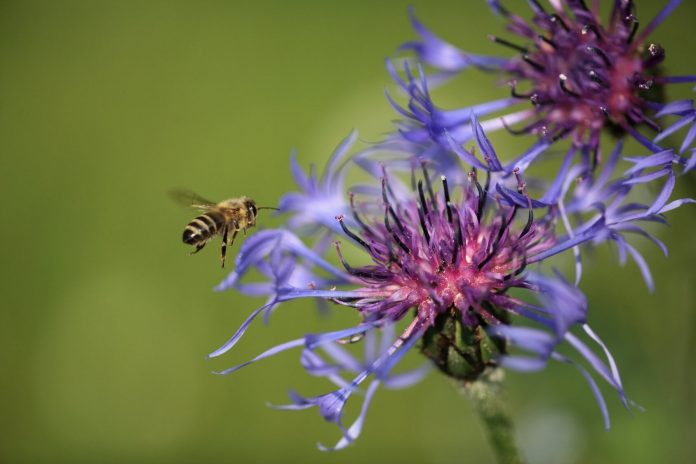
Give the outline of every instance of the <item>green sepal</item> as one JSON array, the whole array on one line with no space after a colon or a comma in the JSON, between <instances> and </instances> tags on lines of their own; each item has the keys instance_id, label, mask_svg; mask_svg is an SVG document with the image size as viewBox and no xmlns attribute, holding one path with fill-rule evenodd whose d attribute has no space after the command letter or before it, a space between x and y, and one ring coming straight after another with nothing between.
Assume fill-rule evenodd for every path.
<instances>
[{"instance_id":1,"label":"green sepal","mask_svg":"<svg viewBox=\"0 0 696 464\"><path fill-rule=\"evenodd\" d=\"M460 312L453 307L449 312L441 314L436 318L435 322L425 333L422 340L421 352L435 363L440 370L449 377L460 380L471 381L475 380L483 373L486 368L495 366L495 360L505 347L499 341L491 339L486 332L485 325L481 323L473 327L463 324Z\"/></svg>"}]
</instances>

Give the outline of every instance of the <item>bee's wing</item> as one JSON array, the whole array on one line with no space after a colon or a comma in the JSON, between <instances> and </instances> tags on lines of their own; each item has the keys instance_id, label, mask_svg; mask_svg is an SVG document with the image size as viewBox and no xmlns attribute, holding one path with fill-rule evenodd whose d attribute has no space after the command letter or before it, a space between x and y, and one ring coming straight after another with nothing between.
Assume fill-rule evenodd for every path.
<instances>
[{"instance_id":1,"label":"bee's wing","mask_svg":"<svg viewBox=\"0 0 696 464\"><path fill-rule=\"evenodd\" d=\"M183 206L197 209L206 210L216 206L216 203L212 202L189 190L185 189L173 189L169 191L169 196L177 203Z\"/></svg>"}]
</instances>

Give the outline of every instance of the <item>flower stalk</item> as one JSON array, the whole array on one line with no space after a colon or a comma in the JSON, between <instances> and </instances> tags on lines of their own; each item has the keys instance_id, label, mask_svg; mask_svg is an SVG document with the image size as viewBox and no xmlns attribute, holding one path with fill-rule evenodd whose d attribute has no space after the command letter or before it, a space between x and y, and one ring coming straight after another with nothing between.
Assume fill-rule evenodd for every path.
<instances>
[{"instance_id":1,"label":"flower stalk","mask_svg":"<svg viewBox=\"0 0 696 464\"><path fill-rule=\"evenodd\" d=\"M463 381L456 381L457 389L470 400L478 416L496 456L496 461L500 464L519 464L524 462L515 442L513 423L506 406L504 396L504 371L499 368L493 368L488 370L475 381L471 382Z\"/></svg>"}]
</instances>

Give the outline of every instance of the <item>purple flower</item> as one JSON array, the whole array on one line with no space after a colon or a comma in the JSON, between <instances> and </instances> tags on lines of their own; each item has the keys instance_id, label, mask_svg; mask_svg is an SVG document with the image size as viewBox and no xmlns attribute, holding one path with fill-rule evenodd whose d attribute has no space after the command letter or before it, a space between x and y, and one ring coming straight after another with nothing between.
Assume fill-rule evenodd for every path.
<instances>
[{"instance_id":1,"label":"purple flower","mask_svg":"<svg viewBox=\"0 0 696 464\"><path fill-rule=\"evenodd\" d=\"M344 184L345 170L344 159L358 136L356 132L351 132L338 146L329 158L324 171L320 176L316 171L316 166L312 165L308 175L304 173L297 161L295 151L291 155L291 168L293 176L301 191L288 193L281 198L279 206L281 212L292 213L292 217L287 222L293 228L307 228L309 232L314 232L321 226L336 231L335 214L350 211L344 195Z\"/></svg>"},{"instance_id":2,"label":"purple flower","mask_svg":"<svg viewBox=\"0 0 696 464\"><path fill-rule=\"evenodd\" d=\"M506 125L513 133L538 134L546 145L568 137L579 150L588 169L601 160L600 135L604 129L615 129L630 135L653 152L664 150L658 144L664 137L685 126L690 125L680 151L687 150L696 136L694 105L681 102L665 104L659 98L660 88L666 85L696 81L696 76L667 76L662 73L661 65L665 57L664 48L649 41L649 35L679 6L680 0L669 0L659 14L641 29L632 0L615 1L607 19L602 19L595 1L590 8L581 0L550 1L549 8L535 0L528 2L532 11L531 22L510 12L498 0L490 0L489 4L495 12L506 20L508 31L517 36L519 41L490 36L492 40L517 53L514 57L504 59L471 55L440 39L427 29L411 14L412 24L422 40L405 44L401 49L414 51L420 61L450 76L471 66L498 72L512 87L511 97L466 108L444 111L431 101L424 74L415 79L408 67L404 81L389 64L389 71L409 97L408 109L398 108L406 120L400 131L409 139L422 141L426 136L447 148L452 142L462 145L474 136L469 117L474 112L480 116L503 112L503 116L485 121L481 124L489 131ZM680 119L662 132L661 120L669 114ZM532 104L527 108L506 109L524 103ZM522 125L518 130L509 127L518 123Z\"/></svg>"},{"instance_id":3,"label":"purple flower","mask_svg":"<svg viewBox=\"0 0 696 464\"><path fill-rule=\"evenodd\" d=\"M380 356L388 351L395 337L394 326L389 325L380 330L372 330L351 339L321 344L320 351L306 348L302 351L301 363L304 369L311 375L328 379L348 395L352 393L350 380L346 380L345 376L354 376L369 368ZM344 435L332 449L319 444L321 450L339 450L349 445L359 436L372 398L379 386L389 389L397 389L406 388L421 380L432 368L428 363L421 367L404 373L371 380L362 399L363 403L358 416L348 428L344 427L340 422L341 414L339 410L336 417L330 416L340 427ZM343 398L330 394L314 398L305 398L293 392L290 394L293 404L273 407L279 409L291 410L304 409L317 405L321 408L322 403L336 401L336 406L341 405ZM355 356L346 348L346 344L359 342L363 344L363 358ZM329 411L334 410L329 406Z\"/></svg>"},{"instance_id":4,"label":"purple flower","mask_svg":"<svg viewBox=\"0 0 696 464\"><path fill-rule=\"evenodd\" d=\"M290 391L290 404L272 406L283 411L316 408L325 420L338 426L342 436L332 448L319 444L321 450L339 450L353 443L362 431L369 406L378 388L404 388L418 381L432 368L460 382L475 382L482 375L500 367L525 372L539 371L553 360L574 366L588 383L608 428L609 412L596 378L601 378L617 395L626 409L634 405L626 396L616 363L607 346L588 324L588 302L577 286L582 273L582 248L610 241L616 246L621 264L630 258L637 264L650 291L654 286L649 266L630 236L645 237L667 254L667 247L641 224L666 222L665 213L694 200L687 198L671 200L676 181L675 165L686 171L696 167L696 111L690 99L664 104L651 92L666 84L696 81L696 76L664 76L659 67L665 52L647 37L680 3L672 0L641 30L630 0L615 1L607 21L600 18L595 1L589 9L582 0L550 0L550 9L529 0L533 15L530 23L505 9L498 0L487 0L494 11L508 21L508 30L524 39L521 45L494 36L492 40L520 53L516 58L499 58L465 53L434 35L411 16L421 40L403 45L422 61L415 66L406 61L402 76L388 60L388 71L409 100L404 107L387 95L402 117L397 132L381 143L350 155L357 134L351 133L334 151L320 175L313 165L306 174L292 153L290 166L299 191L286 193L279 202L286 221L282 227L257 232L242 243L233 272L216 287L266 299L210 357L220 356L232 349L260 315L266 322L286 301L306 299L354 313L355 323L342 329L306 334L272 347L252 359L217 373L227 375L260 360L299 348L302 369L333 384L334 390L313 397ZM471 67L498 72L511 82L512 96L450 111L434 104L428 87ZM556 176L548 181L525 176L533 188L524 183L521 174L559 139L571 140ZM501 129L540 135L526 150L509 160L499 157L485 132ZM648 155L623 156L625 168L619 171L624 139L620 137L608 159L601 159L600 134L609 127L631 136L651 151ZM548 273L545 260L566 253L575 256L574 284L557 271ZM414 347L430 361L419 369L400 373L396 365ZM377 180L345 190L348 168L357 166ZM678 150L657 145L680 130L686 134ZM363 402L355 419L344 418L345 405L352 397ZM658 184L657 194L646 194L645 184ZM340 239L356 249L345 257ZM427 77L423 65L439 70L439 75ZM644 135L645 127L657 131L654 136ZM529 100L531 107L514 107ZM658 125L671 120L663 131Z\"/></svg>"},{"instance_id":5,"label":"purple flower","mask_svg":"<svg viewBox=\"0 0 696 464\"><path fill-rule=\"evenodd\" d=\"M316 408L325 419L341 428L342 438L333 449L339 449L354 441L362 429L365 415L377 385L403 386L419 379L422 373L393 374L394 367L410 349L419 344L421 352L444 374L463 381L473 381L490 367L501 366L524 371L540 370L550 359L575 365L589 383L609 427L608 411L593 376L602 377L618 394L624 405L629 406L613 357L587 323L587 304L581 292L559 276L548 277L526 270L529 263L536 262L589 241L607 229L606 217L586 223L572 235L558 236L554 231L555 211L540 214L542 203L531 199L519 177L513 189L506 187L503 179L493 187L489 181L479 182L477 171L471 170L465 183L450 184L443 175L439 189L426 168L420 181L414 173L412 191L383 169L378 197L367 193L351 202L352 226L342 214L335 218L343 235L369 258L370 264L352 265L344 258L338 242L335 249L344 269L337 269L287 229L269 230L250 237L241 248L234 274L220 286L241 288L243 277L254 268L268 276L267 285L254 285L253 294L267 296L267 303L251 314L229 341L210 355L216 357L231 349L260 314L269 315L272 309L285 301L308 298L331 302L356 312L357 323L354 327L325 333L307 335L276 346L248 361L219 373L228 374L257 361L294 348L302 348L302 365L310 374L326 378L338 389L312 398L292 392L286 409ZM358 361L344 353L340 344L354 343L365 337L366 346L378 331L384 334L380 351L367 347L365 361ZM343 411L346 403L365 384L367 389L359 416L348 426L344 425ZM581 362L559 353L556 348L561 344L573 347ZM576 327L603 352L603 360L575 332ZM511 324L513 314L527 320L533 327ZM398 336L391 335L401 320L407 324ZM320 350L328 356L328 361L319 355ZM617 223L630 223L631 217Z\"/></svg>"},{"instance_id":6,"label":"purple flower","mask_svg":"<svg viewBox=\"0 0 696 464\"><path fill-rule=\"evenodd\" d=\"M682 159L669 149L647 156L629 156L622 158L632 164L622 175L613 178L624 144L620 140L605 163L595 176L588 175L582 164L570 165L573 153L569 152L557 178L536 205L551 208L550 214L557 218L566 230L560 245L537 257L543 259L550 253L557 253L560 249L572 243L576 259L576 285L582 273L579 248L575 241L585 242L590 234L590 243L594 245L610 240L616 244L621 265L629 255L638 265L648 288L652 291L654 287L650 271L646 262L637 248L629 242L628 237L634 235L642 236L656 245L667 255L667 247L653 235L644 229L641 223L666 223L665 213L687 203L694 203L694 199L686 198L669 201L675 187L676 179L673 168ZM645 202L646 194L645 184L653 184L661 180L665 180L658 194L649 196L649 201Z\"/></svg>"}]
</instances>

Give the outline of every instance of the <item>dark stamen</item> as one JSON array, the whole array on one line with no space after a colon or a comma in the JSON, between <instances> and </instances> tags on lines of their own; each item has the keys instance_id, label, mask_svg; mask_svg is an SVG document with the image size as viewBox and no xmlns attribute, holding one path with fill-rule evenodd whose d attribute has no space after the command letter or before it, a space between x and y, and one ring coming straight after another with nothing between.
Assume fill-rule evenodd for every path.
<instances>
[{"instance_id":1,"label":"dark stamen","mask_svg":"<svg viewBox=\"0 0 696 464\"><path fill-rule=\"evenodd\" d=\"M493 35L488 35L488 39L494 42L518 51L524 54L528 53L528 49L525 47L516 44L501 38L497 37Z\"/></svg>"},{"instance_id":2,"label":"dark stamen","mask_svg":"<svg viewBox=\"0 0 696 464\"><path fill-rule=\"evenodd\" d=\"M533 9L537 12L544 13L545 11L541 4L536 0L529 0L529 2L532 6Z\"/></svg>"},{"instance_id":3,"label":"dark stamen","mask_svg":"<svg viewBox=\"0 0 696 464\"><path fill-rule=\"evenodd\" d=\"M609 86L599 75L595 70L590 70L588 73L589 78L594 82L605 88L609 88Z\"/></svg>"},{"instance_id":4,"label":"dark stamen","mask_svg":"<svg viewBox=\"0 0 696 464\"><path fill-rule=\"evenodd\" d=\"M479 195L477 209L477 220L480 222L483 215L486 199L486 194L479 183L476 180L476 185Z\"/></svg>"},{"instance_id":5,"label":"dark stamen","mask_svg":"<svg viewBox=\"0 0 696 464\"><path fill-rule=\"evenodd\" d=\"M541 94L535 93L530 96L530 101L533 105L537 107L549 104L555 103L553 99L542 99L544 98L540 95Z\"/></svg>"},{"instance_id":6,"label":"dark stamen","mask_svg":"<svg viewBox=\"0 0 696 464\"><path fill-rule=\"evenodd\" d=\"M534 219L533 208L532 210L531 205L529 208L528 217L527 221L524 227L519 236L519 239L523 238L531 229Z\"/></svg>"},{"instance_id":7,"label":"dark stamen","mask_svg":"<svg viewBox=\"0 0 696 464\"><path fill-rule=\"evenodd\" d=\"M344 222L344 217L341 215L336 217L340 224L344 232L349 237L365 248L369 253L370 249L367 243L358 236L348 229Z\"/></svg>"},{"instance_id":8,"label":"dark stamen","mask_svg":"<svg viewBox=\"0 0 696 464\"><path fill-rule=\"evenodd\" d=\"M514 275L516 276L522 273L527 266L527 264L528 264L526 255L524 255L522 265L515 271Z\"/></svg>"},{"instance_id":9,"label":"dark stamen","mask_svg":"<svg viewBox=\"0 0 696 464\"><path fill-rule=\"evenodd\" d=\"M626 18L626 22L632 21L633 25L630 33L628 37L627 38L627 43L630 44L633 40L636 34L640 24L638 19L635 16L631 15Z\"/></svg>"},{"instance_id":10,"label":"dark stamen","mask_svg":"<svg viewBox=\"0 0 696 464\"><path fill-rule=\"evenodd\" d=\"M499 2L492 2L490 7L496 11L497 13L506 18L510 17L510 12Z\"/></svg>"},{"instance_id":11,"label":"dark stamen","mask_svg":"<svg viewBox=\"0 0 696 464\"><path fill-rule=\"evenodd\" d=\"M399 230L404 237L406 237L406 231L401 221L397 215L396 214L393 208L389 204L388 209L389 213L396 224Z\"/></svg>"},{"instance_id":12,"label":"dark stamen","mask_svg":"<svg viewBox=\"0 0 696 464\"><path fill-rule=\"evenodd\" d=\"M555 49L559 48L558 47L557 44L553 40L546 37L540 34L539 36L538 34L538 39L542 41L550 46Z\"/></svg>"},{"instance_id":13,"label":"dark stamen","mask_svg":"<svg viewBox=\"0 0 696 464\"><path fill-rule=\"evenodd\" d=\"M556 14L553 14L549 16L549 20L552 24L556 24L561 26L566 32L569 32L570 30L566 23Z\"/></svg>"},{"instance_id":14,"label":"dark stamen","mask_svg":"<svg viewBox=\"0 0 696 464\"><path fill-rule=\"evenodd\" d=\"M518 93L516 87L516 83L512 83L511 86L511 96L515 98L525 99L529 98L534 94L530 93L526 94L522 94Z\"/></svg>"},{"instance_id":15,"label":"dark stamen","mask_svg":"<svg viewBox=\"0 0 696 464\"><path fill-rule=\"evenodd\" d=\"M518 192L523 195L524 195L527 201L527 206L529 211L528 216L527 222L524 227L518 238L518 240L524 237L528 233L531 228L534 219L533 212L532 202L530 196L528 195L527 188L526 184L523 182L519 173L519 169L516 168L513 172L517 182L518 188Z\"/></svg>"},{"instance_id":16,"label":"dark stamen","mask_svg":"<svg viewBox=\"0 0 696 464\"><path fill-rule=\"evenodd\" d=\"M492 247L489 253L486 257L482 262L478 264L478 269L481 269L494 257L498 250L502 237L512 222L518 210L518 205L514 204L510 216L506 221L504 217L499 229Z\"/></svg>"},{"instance_id":17,"label":"dark stamen","mask_svg":"<svg viewBox=\"0 0 696 464\"><path fill-rule=\"evenodd\" d=\"M354 270L347 262L344 257L340 249L340 242L336 241L334 243L339 259L346 270L347 271L352 274Z\"/></svg>"},{"instance_id":18,"label":"dark stamen","mask_svg":"<svg viewBox=\"0 0 696 464\"><path fill-rule=\"evenodd\" d=\"M597 47L590 46L586 46L586 51L593 53L600 57L601 61L605 64L605 66L609 68L613 67L611 62L609 58L604 51Z\"/></svg>"},{"instance_id":19,"label":"dark stamen","mask_svg":"<svg viewBox=\"0 0 696 464\"><path fill-rule=\"evenodd\" d=\"M365 232L373 236L375 235L371 230L362 220L359 216L357 210L354 199L355 196L353 192L349 192L349 196L351 209L353 217L356 222Z\"/></svg>"},{"instance_id":20,"label":"dark stamen","mask_svg":"<svg viewBox=\"0 0 696 464\"><path fill-rule=\"evenodd\" d=\"M389 219L388 208L386 208L384 216L384 223L387 230L391 235L395 241L399 246L405 253L410 253L409 249L402 241L392 228Z\"/></svg>"},{"instance_id":21,"label":"dark stamen","mask_svg":"<svg viewBox=\"0 0 696 464\"><path fill-rule=\"evenodd\" d=\"M577 4L579 4L579 5L583 10L588 11L590 11L589 10L584 0L576 0Z\"/></svg>"},{"instance_id":22,"label":"dark stamen","mask_svg":"<svg viewBox=\"0 0 696 464\"><path fill-rule=\"evenodd\" d=\"M571 132L572 132L573 128L572 127L568 127L558 131L555 135L550 138L550 143L554 143L563 138Z\"/></svg>"},{"instance_id":23,"label":"dark stamen","mask_svg":"<svg viewBox=\"0 0 696 464\"><path fill-rule=\"evenodd\" d=\"M526 54L522 56L522 59L536 70L540 72L544 72L546 68L542 65L531 59L532 58L528 55Z\"/></svg>"},{"instance_id":24,"label":"dark stamen","mask_svg":"<svg viewBox=\"0 0 696 464\"><path fill-rule=\"evenodd\" d=\"M445 198L445 202L448 220L448 221L451 225L452 222L452 214L451 209L450 196L447 181L445 176L443 175L441 178L443 185L443 189Z\"/></svg>"},{"instance_id":25,"label":"dark stamen","mask_svg":"<svg viewBox=\"0 0 696 464\"><path fill-rule=\"evenodd\" d=\"M650 43L647 48L647 53L644 54L644 62L646 67L651 67L663 61L665 57L665 52L664 48L660 45L656 43Z\"/></svg>"},{"instance_id":26,"label":"dark stamen","mask_svg":"<svg viewBox=\"0 0 696 464\"><path fill-rule=\"evenodd\" d=\"M476 215L479 222L480 222L482 216L485 199L485 194L483 189L478 181L475 167L469 174L470 180L474 182L478 193L478 202Z\"/></svg>"},{"instance_id":27,"label":"dark stamen","mask_svg":"<svg viewBox=\"0 0 696 464\"><path fill-rule=\"evenodd\" d=\"M455 265L458 257L459 248L463 248L463 238L461 226L461 219L457 211L456 223L455 240L453 247L453 253L451 263Z\"/></svg>"},{"instance_id":28,"label":"dark stamen","mask_svg":"<svg viewBox=\"0 0 696 464\"><path fill-rule=\"evenodd\" d=\"M639 89L644 90L649 90L653 87L654 81L649 79L650 80L646 80L642 79L637 85Z\"/></svg>"},{"instance_id":29,"label":"dark stamen","mask_svg":"<svg viewBox=\"0 0 696 464\"><path fill-rule=\"evenodd\" d=\"M424 161L421 164L425 182L430 199L433 211L437 211L437 203L433 191L431 182Z\"/></svg>"},{"instance_id":30,"label":"dark stamen","mask_svg":"<svg viewBox=\"0 0 696 464\"><path fill-rule=\"evenodd\" d=\"M487 254L483 261L479 263L477 267L479 270L493 258L495 247L493 239L487 243L486 251L487 249ZM494 234L497 236L498 232L491 228L491 232L489 236L489 240ZM501 223L499 230L503 230L503 224Z\"/></svg>"},{"instance_id":31,"label":"dark stamen","mask_svg":"<svg viewBox=\"0 0 696 464\"><path fill-rule=\"evenodd\" d=\"M392 189L388 181L387 180L386 168L383 164L382 166L382 170L383 174L382 179L382 193L384 201L384 202L388 204L387 196L387 192L392 198L396 198Z\"/></svg>"},{"instance_id":32,"label":"dark stamen","mask_svg":"<svg viewBox=\"0 0 696 464\"><path fill-rule=\"evenodd\" d=\"M388 185L386 178L382 178L382 195L383 201L394 221L399 229L401 233L405 235L405 231L404 227L391 205L388 199L387 191Z\"/></svg>"},{"instance_id":33,"label":"dark stamen","mask_svg":"<svg viewBox=\"0 0 696 464\"><path fill-rule=\"evenodd\" d=\"M600 34L596 26L592 24L585 24L580 32L584 35L586 35L590 32L592 32L598 39L602 39L601 38Z\"/></svg>"},{"instance_id":34,"label":"dark stamen","mask_svg":"<svg viewBox=\"0 0 696 464\"><path fill-rule=\"evenodd\" d=\"M423 181L419 179L418 184L418 188L420 204L423 213L425 217L429 219L428 213L428 209L424 193L423 186Z\"/></svg>"},{"instance_id":35,"label":"dark stamen","mask_svg":"<svg viewBox=\"0 0 696 464\"><path fill-rule=\"evenodd\" d=\"M566 83L568 79L568 77L564 74L559 74L559 85L562 90L567 94L576 97L580 97L580 94L577 93L573 91L568 88Z\"/></svg>"},{"instance_id":36,"label":"dark stamen","mask_svg":"<svg viewBox=\"0 0 696 464\"><path fill-rule=\"evenodd\" d=\"M386 273L372 272L368 270L363 270L354 268L349 265L345 259L341 251L340 246L340 242L335 242L335 246L340 260L343 266L349 274L359 277L369 279L375 279L384 278L388 276Z\"/></svg>"},{"instance_id":37,"label":"dark stamen","mask_svg":"<svg viewBox=\"0 0 696 464\"><path fill-rule=\"evenodd\" d=\"M523 135L531 133L539 126L543 125L545 123L542 121L535 121L527 125L520 129L516 129L512 128L505 122L504 118L501 117L501 121L505 129L510 133L514 135Z\"/></svg>"},{"instance_id":38,"label":"dark stamen","mask_svg":"<svg viewBox=\"0 0 696 464\"><path fill-rule=\"evenodd\" d=\"M505 281L509 280L514 277L522 273L527 266L527 260L526 255L522 255L522 263L520 267L519 267L513 272L504 276L503 279Z\"/></svg>"},{"instance_id":39,"label":"dark stamen","mask_svg":"<svg viewBox=\"0 0 696 464\"><path fill-rule=\"evenodd\" d=\"M423 235L426 240L427 243L430 244L430 236L426 225L424 213L421 204L417 204L417 209L419 217L421 227Z\"/></svg>"}]
</instances>

